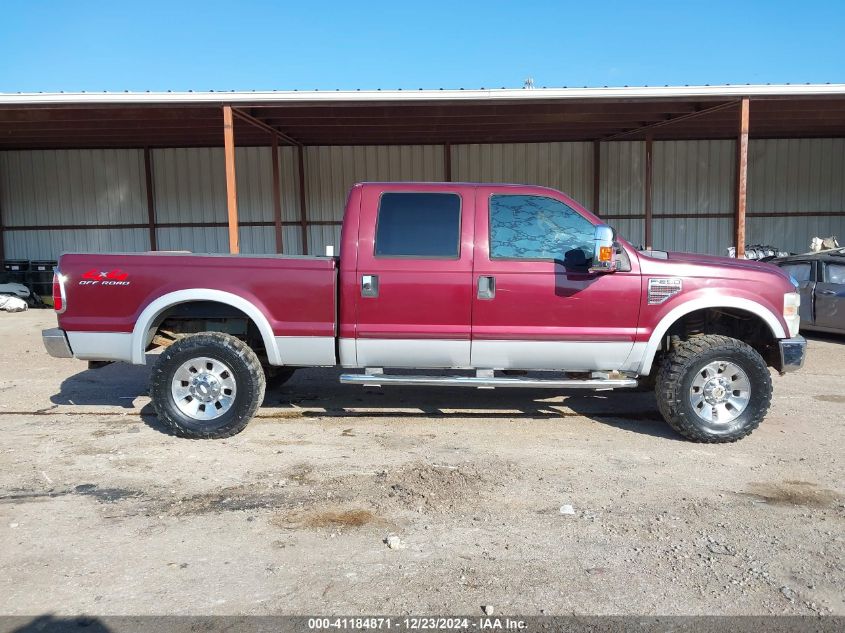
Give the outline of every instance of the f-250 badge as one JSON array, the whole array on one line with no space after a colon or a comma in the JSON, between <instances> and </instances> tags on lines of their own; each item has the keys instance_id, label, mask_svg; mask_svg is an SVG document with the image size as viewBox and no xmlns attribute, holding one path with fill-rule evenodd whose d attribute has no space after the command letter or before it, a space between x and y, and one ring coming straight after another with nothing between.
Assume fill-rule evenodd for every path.
<instances>
[{"instance_id":1,"label":"f-250 badge","mask_svg":"<svg viewBox=\"0 0 845 633\"><path fill-rule=\"evenodd\" d=\"M100 271L93 269L84 273L78 285L83 286L129 286L131 283L128 279L129 274L119 269L115 269L111 271Z\"/></svg>"}]
</instances>

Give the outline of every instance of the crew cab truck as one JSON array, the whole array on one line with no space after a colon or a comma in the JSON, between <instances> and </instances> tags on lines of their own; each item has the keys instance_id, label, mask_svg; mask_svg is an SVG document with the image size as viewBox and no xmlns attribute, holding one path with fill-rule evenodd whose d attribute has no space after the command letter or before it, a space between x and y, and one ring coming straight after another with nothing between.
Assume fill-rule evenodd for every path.
<instances>
[{"instance_id":1,"label":"crew cab truck","mask_svg":"<svg viewBox=\"0 0 845 633\"><path fill-rule=\"evenodd\" d=\"M772 394L770 367L782 373L802 366L806 343L799 335L799 296L791 279L775 266L743 260L635 249L574 200L555 190L534 186L448 183L364 183L353 186L346 205L338 257L227 256L169 253L63 255L56 270L53 292L59 327L43 331L43 342L52 356L145 364L148 352L163 346L151 374L150 396L160 419L178 435L191 438L221 438L242 431L262 403L266 383L284 383L297 367L338 366L354 370L339 376L343 384L612 389L654 387L661 414L676 431L695 442L731 442L751 434L766 414ZM393 368L414 369L414 374L390 372Z\"/></svg>"}]
</instances>

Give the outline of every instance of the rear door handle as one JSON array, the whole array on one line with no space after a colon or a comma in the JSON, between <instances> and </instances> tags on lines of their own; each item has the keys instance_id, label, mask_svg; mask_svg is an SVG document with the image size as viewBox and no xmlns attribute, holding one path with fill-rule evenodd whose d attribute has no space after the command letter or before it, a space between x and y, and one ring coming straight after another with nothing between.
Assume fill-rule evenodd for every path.
<instances>
[{"instance_id":1,"label":"rear door handle","mask_svg":"<svg viewBox=\"0 0 845 633\"><path fill-rule=\"evenodd\" d=\"M834 295L838 294L834 291L830 290L819 290L818 293L824 295Z\"/></svg>"},{"instance_id":2,"label":"rear door handle","mask_svg":"<svg viewBox=\"0 0 845 633\"><path fill-rule=\"evenodd\" d=\"M478 281L478 286L477 295L478 299L493 299L495 296L495 277L491 276L479 276Z\"/></svg>"},{"instance_id":3,"label":"rear door handle","mask_svg":"<svg viewBox=\"0 0 845 633\"><path fill-rule=\"evenodd\" d=\"M362 275L361 286L361 296L373 298L378 297L379 290L378 275Z\"/></svg>"}]
</instances>

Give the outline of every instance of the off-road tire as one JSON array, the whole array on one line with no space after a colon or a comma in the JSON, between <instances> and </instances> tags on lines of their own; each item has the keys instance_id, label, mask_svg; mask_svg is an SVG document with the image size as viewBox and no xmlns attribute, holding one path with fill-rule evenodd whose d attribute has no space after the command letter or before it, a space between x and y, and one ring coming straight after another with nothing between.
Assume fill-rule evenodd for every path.
<instances>
[{"instance_id":1,"label":"off-road tire","mask_svg":"<svg viewBox=\"0 0 845 633\"><path fill-rule=\"evenodd\" d=\"M296 368L265 365L263 368L265 376L266 385L267 389L275 389L281 387L291 379L295 372Z\"/></svg>"},{"instance_id":2,"label":"off-road tire","mask_svg":"<svg viewBox=\"0 0 845 633\"><path fill-rule=\"evenodd\" d=\"M265 376L258 358L251 348L234 336L218 332L204 332L182 337L167 348L160 356L152 372L150 387L150 395L159 420L177 436L194 439L218 439L232 436L243 430L255 414L263 401L265 390ZM231 368L237 386L234 401L228 411L218 418L211 420L196 420L183 413L176 404L170 387L175 373L184 362L199 357L206 357L220 361Z\"/></svg>"},{"instance_id":3,"label":"off-road tire","mask_svg":"<svg viewBox=\"0 0 845 633\"><path fill-rule=\"evenodd\" d=\"M772 393L771 375L765 361L760 354L746 343L724 335L697 335L685 340L675 340L672 349L664 356L658 372L655 389L659 409L666 422L677 432L689 440L705 443L725 443L734 442L751 434L759 425L765 416L770 405ZM709 428L694 411L689 396L692 383L697 373L708 364L720 360L728 361L737 365L745 372L751 385L750 398L746 407L737 418L725 424L725 428L717 430Z\"/></svg>"}]
</instances>

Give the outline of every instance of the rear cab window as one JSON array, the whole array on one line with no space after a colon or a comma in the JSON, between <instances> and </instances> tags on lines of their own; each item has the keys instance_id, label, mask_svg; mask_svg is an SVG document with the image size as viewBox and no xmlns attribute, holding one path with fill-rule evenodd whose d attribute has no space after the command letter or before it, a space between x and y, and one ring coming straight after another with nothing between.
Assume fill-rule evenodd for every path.
<instances>
[{"instance_id":1,"label":"rear cab window","mask_svg":"<svg viewBox=\"0 0 845 633\"><path fill-rule=\"evenodd\" d=\"M375 234L374 255L379 258L459 259L460 253L461 197L454 193L400 192L385 192L380 197Z\"/></svg>"}]
</instances>

